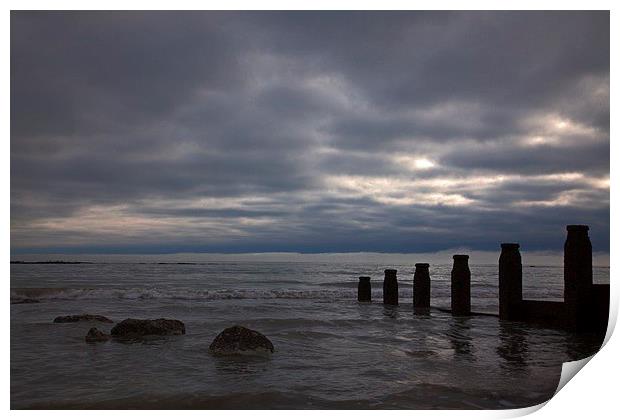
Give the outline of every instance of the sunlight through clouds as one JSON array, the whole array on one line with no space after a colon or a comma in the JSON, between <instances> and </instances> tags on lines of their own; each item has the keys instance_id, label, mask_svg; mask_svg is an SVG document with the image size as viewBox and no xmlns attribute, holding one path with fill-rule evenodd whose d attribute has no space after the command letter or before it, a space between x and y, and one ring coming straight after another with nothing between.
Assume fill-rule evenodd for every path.
<instances>
[{"instance_id":1,"label":"sunlight through clouds","mask_svg":"<svg viewBox=\"0 0 620 420\"><path fill-rule=\"evenodd\" d=\"M541 250L557 247L557 226L576 223L590 225L603 252L609 247L609 24L605 13L534 14L405 12L383 14L332 12L292 13L178 13L174 18L140 12L129 14L81 12L79 28L68 13L19 13L12 16L11 133L11 246L16 250L62 249L87 250L149 249L224 252L283 250L309 252L333 245L336 250L435 251L458 244L483 250L506 238L521 238ZM169 46L163 61L161 45Z\"/></svg>"}]
</instances>

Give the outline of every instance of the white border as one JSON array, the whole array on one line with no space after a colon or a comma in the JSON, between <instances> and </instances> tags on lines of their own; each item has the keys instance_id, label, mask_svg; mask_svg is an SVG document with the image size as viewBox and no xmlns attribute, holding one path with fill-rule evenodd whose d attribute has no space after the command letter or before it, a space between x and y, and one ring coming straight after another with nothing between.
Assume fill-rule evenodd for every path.
<instances>
[{"instance_id":1,"label":"white border","mask_svg":"<svg viewBox=\"0 0 620 420\"><path fill-rule=\"evenodd\" d=\"M2 23L3 39L2 48L4 83L2 87L2 105L5 139L3 143L2 190L7 200L2 208L2 219L5 224L3 247L5 258L1 261L7 284L10 277L9 257L10 253L10 174L9 170L10 160L10 69L9 65L10 49L10 9L156 9L160 10L181 9L197 10L202 9L222 10L239 9L286 9L290 10L309 9L360 9L373 10L377 9L456 10L511 10L524 9L547 10L611 10L611 90L611 132L614 133L614 100L616 96L613 82L617 68L617 28L619 21L614 2L597 0L583 1L544 1L540 0L504 1L453 1L415 2L399 0L384 0L380 2L321 0L292 2L279 0L266 0L253 2L241 0L231 0L224 2L178 0L174 2L113 0L102 2L61 1L40 1L7 1L8 8L3 16ZM414 416L425 418L499 418L520 416L534 412L532 418L576 418L593 417L608 418L617 412L616 391L618 363L614 354L620 354L618 340L612 336L602 350L584 367L576 380L571 381L553 398L546 404L526 409L501 411L392 411L388 412L368 411L321 411L320 416L347 417L352 416L360 420L382 415L388 416L392 419L410 419ZM269 418L288 418L292 416L309 419L317 414L309 411L263 411L243 412L158 411L143 414L156 418L164 418L178 414L197 419L206 416ZM5 305L4 330L5 343L2 349L5 361L2 368L3 405L6 411L10 406L9 363L10 359L9 340L10 321L9 290L8 284L3 289L3 301ZM11 416L22 418L45 415L54 418L81 418L85 414L79 411L63 412L10 411ZM111 416L134 417L136 413L125 411L89 411L88 416L102 418ZM618 292L614 276L615 270L611 269L612 301L614 324L618 306ZM615 233L615 199L612 189L611 200L611 232ZM610 237L610 256L615 262L617 255L615 234ZM618 148L611 142L611 162L618 162ZM614 178L613 164L610 178Z\"/></svg>"}]
</instances>

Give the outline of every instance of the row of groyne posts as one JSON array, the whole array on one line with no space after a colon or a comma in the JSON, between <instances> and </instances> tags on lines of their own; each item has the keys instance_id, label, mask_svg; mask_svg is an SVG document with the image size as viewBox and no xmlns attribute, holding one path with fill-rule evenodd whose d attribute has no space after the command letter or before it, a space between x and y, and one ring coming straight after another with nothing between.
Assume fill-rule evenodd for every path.
<instances>
[{"instance_id":1,"label":"row of groyne posts","mask_svg":"<svg viewBox=\"0 0 620 420\"><path fill-rule=\"evenodd\" d=\"M567 225L567 236L564 247L564 301L540 301L523 299L522 262L518 243L502 243L499 261L499 316L501 320L526 322L548 327L566 329L578 332L592 332L604 334L607 328L610 294L609 284L593 284L592 265L592 248L588 233L589 227L584 225ZM451 276L451 312L453 316L470 316L479 314L471 311L471 274L468 263L469 255L454 255ZM428 263L416 263L413 281L413 302L414 314L430 314L431 282ZM398 289L397 269L386 269L383 285L383 304L388 305L399 305ZM371 288L370 277L364 276L358 278L358 302L371 302Z\"/></svg>"}]
</instances>

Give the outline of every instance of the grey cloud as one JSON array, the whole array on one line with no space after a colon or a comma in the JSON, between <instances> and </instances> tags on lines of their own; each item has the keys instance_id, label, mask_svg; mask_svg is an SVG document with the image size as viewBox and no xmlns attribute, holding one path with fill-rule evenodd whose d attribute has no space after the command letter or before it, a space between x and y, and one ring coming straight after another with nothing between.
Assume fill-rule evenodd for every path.
<instances>
[{"instance_id":1,"label":"grey cloud","mask_svg":"<svg viewBox=\"0 0 620 420\"><path fill-rule=\"evenodd\" d=\"M519 240L535 249L558 249L564 223L590 223L598 250L609 249L609 188L592 185L591 179L605 180L609 174L609 12L11 12L11 238L13 249L97 249L110 252L171 250L240 251L364 251L407 252L444 249L462 245L477 249L495 249L499 240ZM580 173L582 180L531 180L529 176ZM479 178L520 175L525 179L478 186ZM113 225L116 219L141 220L148 228L126 229ZM548 207L522 203L548 202L571 193L575 202ZM418 170L405 164L423 157L436 166ZM548 118L565 119L570 132L559 132ZM538 135L552 142L528 146L523 142ZM449 187L453 180L464 180L466 187Z\"/></svg>"},{"instance_id":2,"label":"grey cloud","mask_svg":"<svg viewBox=\"0 0 620 420\"><path fill-rule=\"evenodd\" d=\"M521 147L515 147L509 144L490 144L470 145L445 153L441 158L441 163L449 167L529 174L533 173L546 174L570 172L584 172L599 176L609 174L609 140L600 142L580 144L572 147L542 146L533 148Z\"/></svg>"}]
</instances>

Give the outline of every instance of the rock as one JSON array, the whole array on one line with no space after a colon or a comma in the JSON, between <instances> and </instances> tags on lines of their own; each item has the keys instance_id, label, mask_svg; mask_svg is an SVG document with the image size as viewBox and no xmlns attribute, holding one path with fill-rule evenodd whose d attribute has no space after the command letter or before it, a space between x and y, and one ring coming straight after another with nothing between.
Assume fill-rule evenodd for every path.
<instances>
[{"instance_id":1,"label":"rock","mask_svg":"<svg viewBox=\"0 0 620 420\"><path fill-rule=\"evenodd\" d=\"M78 315L60 316L53 320L54 323L67 323L85 321L95 321L107 323L113 323L113 321L104 316L99 315L82 314Z\"/></svg>"},{"instance_id":2,"label":"rock","mask_svg":"<svg viewBox=\"0 0 620 420\"><path fill-rule=\"evenodd\" d=\"M40 301L36 299L26 298L22 298L24 299L17 299L11 300L11 304L23 304L40 303Z\"/></svg>"},{"instance_id":3,"label":"rock","mask_svg":"<svg viewBox=\"0 0 620 420\"><path fill-rule=\"evenodd\" d=\"M88 342L103 342L108 341L111 337L110 335L103 332L94 327L90 329L85 337L85 341Z\"/></svg>"},{"instance_id":4,"label":"rock","mask_svg":"<svg viewBox=\"0 0 620 420\"><path fill-rule=\"evenodd\" d=\"M269 354L274 352L274 347L270 340L262 334L256 331L240 326L234 326L224 330L217 336L209 347L209 351L214 355L220 356L221 355L245 354L258 353L265 353Z\"/></svg>"},{"instance_id":5,"label":"rock","mask_svg":"<svg viewBox=\"0 0 620 420\"><path fill-rule=\"evenodd\" d=\"M111 335L120 338L132 338L153 335L181 335L185 334L185 327L184 323L178 320L166 319L143 320L139 319L126 319L115 325L111 330Z\"/></svg>"}]
</instances>

